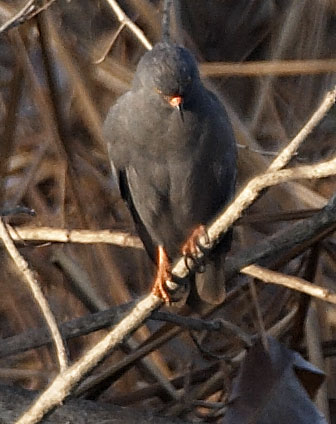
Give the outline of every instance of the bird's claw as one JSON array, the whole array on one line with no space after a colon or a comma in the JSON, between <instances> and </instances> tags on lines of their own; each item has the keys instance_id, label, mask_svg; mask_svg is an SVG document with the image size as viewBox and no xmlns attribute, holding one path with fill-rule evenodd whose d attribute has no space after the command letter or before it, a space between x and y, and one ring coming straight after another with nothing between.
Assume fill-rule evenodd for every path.
<instances>
[{"instance_id":1,"label":"bird's claw","mask_svg":"<svg viewBox=\"0 0 336 424\"><path fill-rule=\"evenodd\" d=\"M200 239L202 236L205 239L204 244L209 244L209 237L203 225L199 225L192 233L191 235L182 247L182 253L184 257L186 267L190 270L192 268L196 268L197 272L201 273L205 271L205 264L204 257L205 249L203 244L201 244ZM202 257L198 256L203 253Z\"/></svg>"},{"instance_id":2,"label":"bird's claw","mask_svg":"<svg viewBox=\"0 0 336 424\"><path fill-rule=\"evenodd\" d=\"M170 298L168 292L167 294L166 282L171 280L170 263L167 255L163 247L159 245L158 249L158 253L157 272L153 287L152 288L152 293L158 297L160 297L165 303L170 304Z\"/></svg>"}]
</instances>

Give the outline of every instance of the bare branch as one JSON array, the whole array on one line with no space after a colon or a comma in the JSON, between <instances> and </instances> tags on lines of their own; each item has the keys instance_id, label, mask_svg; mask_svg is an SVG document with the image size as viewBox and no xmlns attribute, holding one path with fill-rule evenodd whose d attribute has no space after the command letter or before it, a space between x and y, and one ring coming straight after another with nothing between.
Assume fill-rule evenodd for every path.
<instances>
[{"instance_id":1,"label":"bare branch","mask_svg":"<svg viewBox=\"0 0 336 424\"><path fill-rule=\"evenodd\" d=\"M256 199L261 191L266 188L281 183L297 179L312 178L321 178L333 175L336 175L336 156L334 159L314 165L300 167L263 174L252 179L224 212L207 227L207 232L209 237L210 243L208 247L213 245L229 228L241 215L244 210ZM184 258L180 258L174 267L173 273L181 278L185 278L189 272L185 264Z\"/></svg>"},{"instance_id":2,"label":"bare branch","mask_svg":"<svg viewBox=\"0 0 336 424\"><path fill-rule=\"evenodd\" d=\"M109 4L113 10L116 15L119 22L126 25L135 35L141 42L147 50L151 50L152 49L152 45L147 38L142 30L132 21L131 21L115 0L106 0Z\"/></svg>"},{"instance_id":3,"label":"bare branch","mask_svg":"<svg viewBox=\"0 0 336 424\"><path fill-rule=\"evenodd\" d=\"M9 230L11 238L16 241L36 241L68 243L80 243L84 244L93 243L107 243L117 245L123 247L130 247L139 249L143 249L143 245L139 237L132 235L128 232L105 230L74 230L48 227L40 227L27 226L23 227L10 227Z\"/></svg>"},{"instance_id":4,"label":"bare branch","mask_svg":"<svg viewBox=\"0 0 336 424\"><path fill-rule=\"evenodd\" d=\"M4 31L12 26L25 14L31 9L33 4L35 0L28 0L26 4L12 17L5 22L4 24L0 26L0 33Z\"/></svg>"},{"instance_id":5,"label":"bare branch","mask_svg":"<svg viewBox=\"0 0 336 424\"><path fill-rule=\"evenodd\" d=\"M278 258L286 252L295 249L295 256L300 254L312 244L322 239L335 230L336 226L336 195L334 195L323 209L307 219L297 222L262 240L252 247L248 247L242 250L234 257L228 257L226 263L226 277L228 280L237 274L243 268L252 264L261 264L264 266L274 262L274 258Z\"/></svg>"},{"instance_id":6,"label":"bare branch","mask_svg":"<svg viewBox=\"0 0 336 424\"><path fill-rule=\"evenodd\" d=\"M336 92L336 87L327 93L318 108L313 114L309 120L299 132L279 155L271 164L268 168L268 171L275 171L280 169L287 165L290 160L295 153L299 146L319 123L330 109L335 102Z\"/></svg>"},{"instance_id":7,"label":"bare branch","mask_svg":"<svg viewBox=\"0 0 336 424\"><path fill-rule=\"evenodd\" d=\"M56 0L50 0L38 8L34 3L37 0L28 0L26 4L12 17L5 22L4 24L0 26L0 34L5 31L10 29L23 23L35 16L42 11L48 8Z\"/></svg>"},{"instance_id":8,"label":"bare branch","mask_svg":"<svg viewBox=\"0 0 336 424\"><path fill-rule=\"evenodd\" d=\"M60 369L61 372L67 368L67 359L66 352L55 318L52 313L39 285L37 281L24 258L20 254L13 242L2 218L0 218L0 236L7 251L27 283L30 290L34 298L39 306L46 321L53 339L55 346Z\"/></svg>"},{"instance_id":9,"label":"bare branch","mask_svg":"<svg viewBox=\"0 0 336 424\"><path fill-rule=\"evenodd\" d=\"M162 300L152 294L150 294L139 302L129 314L117 325L99 342L92 348L81 358L63 372L58 375L50 385L38 398L30 408L17 420L16 424L32 424L37 422L50 410L61 403L83 376L99 363L110 351L113 348L124 340L124 338L141 326L144 321L150 315L153 310L157 308L162 304Z\"/></svg>"},{"instance_id":10,"label":"bare branch","mask_svg":"<svg viewBox=\"0 0 336 424\"><path fill-rule=\"evenodd\" d=\"M325 288L311 283L301 278L293 276L289 276L281 273L264 268L257 265L250 265L241 269L241 273L251 276L260 280L266 283L270 283L283 286L292 289L299 291L328 302L336 304L336 294Z\"/></svg>"},{"instance_id":11,"label":"bare branch","mask_svg":"<svg viewBox=\"0 0 336 424\"><path fill-rule=\"evenodd\" d=\"M271 75L283 76L296 75L309 75L334 72L336 71L336 59L316 59L314 60L284 60L262 61L255 61L240 63L235 62L229 63L220 62L202 63L200 66L201 75L208 77L239 76L242 77L257 77Z\"/></svg>"}]
</instances>

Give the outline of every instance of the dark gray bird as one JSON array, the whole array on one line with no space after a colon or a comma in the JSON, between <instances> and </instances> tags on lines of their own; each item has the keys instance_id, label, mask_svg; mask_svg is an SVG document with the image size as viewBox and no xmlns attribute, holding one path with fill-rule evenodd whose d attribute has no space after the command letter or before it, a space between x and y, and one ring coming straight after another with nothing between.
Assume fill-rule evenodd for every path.
<instances>
[{"instance_id":1,"label":"dark gray bird","mask_svg":"<svg viewBox=\"0 0 336 424\"><path fill-rule=\"evenodd\" d=\"M231 126L224 108L218 98L202 84L195 59L187 49L166 40L157 44L141 58L136 71L131 90L124 94L109 111L104 127L111 162L119 183L120 191L131 212L139 234L150 257L155 260L159 246L160 260L159 273L163 280L170 275L164 271L166 265L164 251L169 261L173 261L195 241L200 225L205 225L221 210L234 194L236 175L236 146ZM231 233L227 233L212 253L203 273L191 276L191 297L199 297L208 303L214 304L222 302L225 296L224 265L225 254L231 246ZM168 300L160 289L158 293ZM185 244L190 236L189 243Z\"/></svg>"}]
</instances>

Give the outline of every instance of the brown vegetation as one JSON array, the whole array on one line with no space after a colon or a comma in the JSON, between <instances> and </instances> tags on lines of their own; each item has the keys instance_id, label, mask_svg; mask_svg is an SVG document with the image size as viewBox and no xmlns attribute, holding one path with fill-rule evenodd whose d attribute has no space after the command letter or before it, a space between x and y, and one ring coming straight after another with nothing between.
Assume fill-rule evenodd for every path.
<instances>
[{"instance_id":1,"label":"brown vegetation","mask_svg":"<svg viewBox=\"0 0 336 424\"><path fill-rule=\"evenodd\" d=\"M225 303L202 320L190 320L157 314L103 361L74 389L75 382L70 382L54 403L58 404L69 390L76 396L144 409L154 414L169 414L187 419L220 420L226 410L233 379L237 374L247 348L260 336L266 350L269 342L266 334L274 336L288 347L298 350L327 374L327 383L317 394L318 407L334 422L333 401L336 397L335 366L335 302L336 248L334 234L336 224L335 189L336 119L333 105L336 64L336 20L334 3L321 0L308 1L282 0L180 0L175 7L172 21L174 37L193 51L209 84L220 96L230 114L239 146L239 197L221 221L221 227L209 226L209 235L214 238L229 225L235 224L235 237L227 268L230 289ZM3 218L0 234L7 248L1 250L0 295L0 380L43 391L61 370L70 375L68 363L79 365L84 353L98 344L126 311L124 305L148 293L152 282L154 270L144 251L110 173L101 127L108 108L129 86L137 62L146 49L160 38L161 2L152 0L94 1L45 1L1 1L0 117L2 124L0 175L1 210L5 211L19 205L35 210L36 216L20 213ZM57 323L63 336L55 348L46 329L45 317L34 299L40 286L50 309L49 327ZM312 123L287 157L278 155L308 122ZM102 359L111 345L106 342L105 353L92 359L92 366ZM176 266L177 275L186 272L181 261ZM315 393L316 381L305 387ZM159 324L160 320L170 320L177 324ZM112 307L108 315L98 312ZM264 285L260 280L281 285Z\"/></svg>"}]
</instances>

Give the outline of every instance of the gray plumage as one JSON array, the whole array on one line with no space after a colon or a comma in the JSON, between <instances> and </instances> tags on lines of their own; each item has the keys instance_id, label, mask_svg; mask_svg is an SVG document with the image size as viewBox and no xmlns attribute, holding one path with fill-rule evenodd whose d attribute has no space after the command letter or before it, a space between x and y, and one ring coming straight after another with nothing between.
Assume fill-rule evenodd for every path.
<instances>
[{"instance_id":1,"label":"gray plumage","mask_svg":"<svg viewBox=\"0 0 336 424\"><path fill-rule=\"evenodd\" d=\"M121 194L129 206L140 236L151 258L156 260L156 247L162 244L172 262L181 255L181 247L196 227L201 224L206 224L221 210L234 194L236 174L236 147L231 126L223 106L216 96L202 85L195 60L187 49L166 41L157 44L143 56L138 65L131 89L117 100L108 113L104 127L110 159L119 182ZM192 296L198 296L210 304L223 301L225 290L223 271L224 258L231 245L231 234L227 233L211 255L204 273L191 278ZM168 98L179 95L183 98L183 118L178 110L169 104Z\"/></svg>"}]
</instances>

